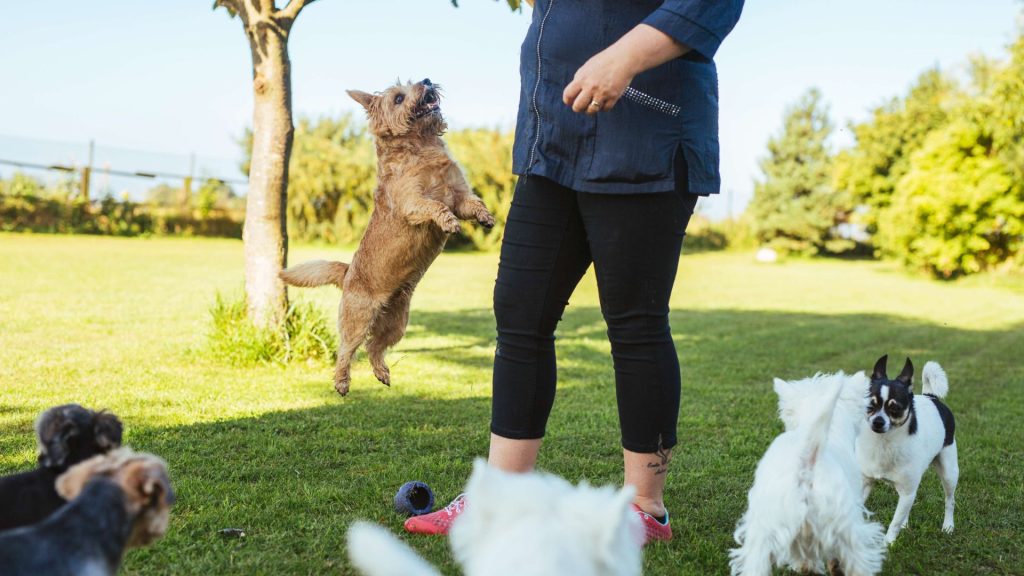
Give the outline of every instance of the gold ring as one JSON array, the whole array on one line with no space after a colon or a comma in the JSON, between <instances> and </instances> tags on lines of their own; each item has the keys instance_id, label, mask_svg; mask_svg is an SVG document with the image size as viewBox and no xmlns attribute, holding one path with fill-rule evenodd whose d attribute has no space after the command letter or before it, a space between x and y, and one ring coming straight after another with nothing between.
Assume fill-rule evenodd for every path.
<instances>
[{"instance_id":1,"label":"gold ring","mask_svg":"<svg viewBox=\"0 0 1024 576\"><path fill-rule=\"evenodd\" d=\"M595 99L593 99L590 104L589 107L596 107L600 109L602 107L602 103Z\"/></svg>"}]
</instances>

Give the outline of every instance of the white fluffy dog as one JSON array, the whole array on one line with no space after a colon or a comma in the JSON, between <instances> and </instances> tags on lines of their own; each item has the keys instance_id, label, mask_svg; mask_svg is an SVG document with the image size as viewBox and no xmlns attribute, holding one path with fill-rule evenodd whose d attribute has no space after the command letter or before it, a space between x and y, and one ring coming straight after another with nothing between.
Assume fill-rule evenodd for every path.
<instances>
[{"instance_id":1,"label":"white fluffy dog","mask_svg":"<svg viewBox=\"0 0 1024 576\"><path fill-rule=\"evenodd\" d=\"M467 576L563 576L635 576L641 573L643 535L638 515L630 508L635 491L630 487L617 490L610 487L592 487L584 483L575 487L563 479L549 474L509 474L490 467L482 460L477 460L466 490L466 509L452 525L449 540L456 559ZM387 531L373 524L357 522L348 531L348 552L353 563L365 576L435 576L440 573Z\"/></svg>"},{"instance_id":2,"label":"white fluffy dog","mask_svg":"<svg viewBox=\"0 0 1024 576\"><path fill-rule=\"evenodd\" d=\"M754 483L748 494L748 509L739 522L734 536L740 547L730 551L732 575L769 576L773 566L784 566L798 571L866 576L880 572L885 553L882 525L868 520L861 496L861 474L855 453L856 440L867 405L868 380L862 372L849 376L839 373L790 382L775 379L774 388L779 398L779 413L786 429L771 444L757 467Z\"/></svg>"}]
</instances>

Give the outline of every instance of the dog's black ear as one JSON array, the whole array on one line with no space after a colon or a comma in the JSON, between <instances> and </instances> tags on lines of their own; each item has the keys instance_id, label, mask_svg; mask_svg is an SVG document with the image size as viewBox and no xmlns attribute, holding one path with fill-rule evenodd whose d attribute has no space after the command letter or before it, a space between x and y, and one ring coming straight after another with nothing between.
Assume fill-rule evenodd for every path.
<instances>
[{"instance_id":1,"label":"dog's black ear","mask_svg":"<svg viewBox=\"0 0 1024 576\"><path fill-rule=\"evenodd\" d=\"M878 359L875 365L871 376L871 380L887 380L886 368L887 362L887 355L883 355L882 357Z\"/></svg>"},{"instance_id":2,"label":"dog's black ear","mask_svg":"<svg viewBox=\"0 0 1024 576\"><path fill-rule=\"evenodd\" d=\"M100 410L95 416L93 420L93 429L96 446L104 452L120 447L122 442L123 426L119 419L114 414Z\"/></svg>"},{"instance_id":3,"label":"dog's black ear","mask_svg":"<svg viewBox=\"0 0 1024 576\"><path fill-rule=\"evenodd\" d=\"M69 441L78 435L78 428L69 422L64 422L50 435L41 439L38 461L40 466L48 468L62 468L68 464L71 453Z\"/></svg>"},{"instance_id":4,"label":"dog's black ear","mask_svg":"<svg viewBox=\"0 0 1024 576\"><path fill-rule=\"evenodd\" d=\"M348 90L347 93L365 109L369 110L370 106L373 101L374 97L372 94L358 90Z\"/></svg>"},{"instance_id":5,"label":"dog's black ear","mask_svg":"<svg viewBox=\"0 0 1024 576\"><path fill-rule=\"evenodd\" d=\"M899 376L895 379L909 388L912 386L912 381L914 369L913 365L909 357L908 357L902 370Z\"/></svg>"}]
</instances>

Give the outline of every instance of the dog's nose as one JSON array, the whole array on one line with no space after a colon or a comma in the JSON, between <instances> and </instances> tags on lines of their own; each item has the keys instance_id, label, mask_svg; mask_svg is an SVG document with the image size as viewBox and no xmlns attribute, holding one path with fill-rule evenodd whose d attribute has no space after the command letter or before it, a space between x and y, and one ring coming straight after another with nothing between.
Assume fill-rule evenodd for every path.
<instances>
[{"instance_id":1,"label":"dog's nose","mask_svg":"<svg viewBox=\"0 0 1024 576\"><path fill-rule=\"evenodd\" d=\"M876 418L872 420L872 430L876 432L880 432L884 431L885 424L884 419L880 418Z\"/></svg>"},{"instance_id":2,"label":"dog's nose","mask_svg":"<svg viewBox=\"0 0 1024 576\"><path fill-rule=\"evenodd\" d=\"M433 85L432 84L429 78L426 78L421 81L421 83L425 86L430 87Z\"/></svg>"}]
</instances>

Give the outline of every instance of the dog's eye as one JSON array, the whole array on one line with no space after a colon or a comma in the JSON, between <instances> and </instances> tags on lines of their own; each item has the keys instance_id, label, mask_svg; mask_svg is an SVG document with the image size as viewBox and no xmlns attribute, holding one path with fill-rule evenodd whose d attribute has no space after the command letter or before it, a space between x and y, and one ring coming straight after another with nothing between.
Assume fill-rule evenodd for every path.
<instances>
[{"instance_id":1,"label":"dog's eye","mask_svg":"<svg viewBox=\"0 0 1024 576\"><path fill-rule=\"evenodd\" d=\"M401 105L404 101L405 97L404 94L399 94L395 96L394 100L394 104L397 105Z\"/></svg>"}]
</instances>

